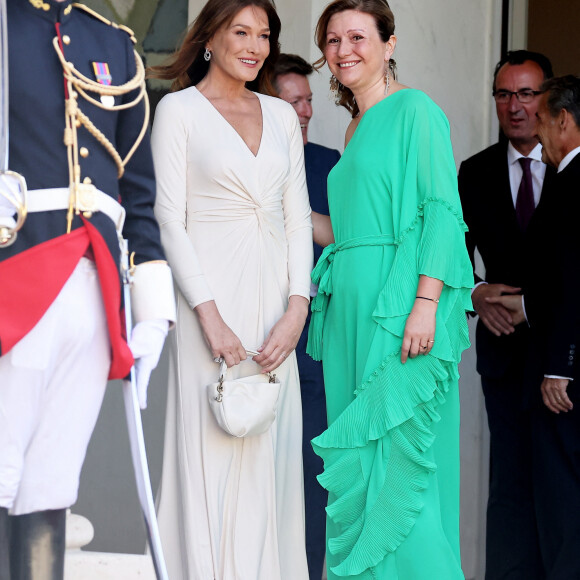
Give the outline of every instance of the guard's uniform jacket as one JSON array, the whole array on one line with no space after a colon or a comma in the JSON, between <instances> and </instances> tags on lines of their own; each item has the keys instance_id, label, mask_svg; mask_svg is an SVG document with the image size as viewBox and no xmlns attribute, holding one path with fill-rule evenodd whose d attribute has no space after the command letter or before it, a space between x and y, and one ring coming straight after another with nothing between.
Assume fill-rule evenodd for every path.
<instances>
[{"instance_id":1,"label":"guard's uniform jacket","mask_svg":"<svg viewBox=\"0 0 580 580\"><path fill-rule=\"evenodd\" d=\"M10 169L24 175L29 190L68 188L71 181L70 166L65 143L65 96L67 91L62 64L53 45L56 36L64 56L82 75L105 84L122 85L134 78L136 70L132 34L68 1L60 3L50 0L8 0ZM14 244L0 250L0 278L3 288L0 294L0 355L4 354L33 327L50 305L83 255L94 257L99 272L113 352L110 379L126 376L133 360L125 341L121 313L118 236L113 220L103 212L75 212L70 231L67 235L67 209L30 212ZM118 179L118 167L110 153L81 123L76 122L81 184L88 183L120 202L126 212L122 235L129 240L129 251L135 253L135 264L157 264L164 270L148 269L151 287L141 281L142 292L149 292L149 298L137 300L143 312L137 312L135 317L172 319L172 305L160 303L171 294L169 267L159 263L164 257L153 209L155 194L154 170L147 133L126 165L122 177ZM124 159L137 139L145 114L144 101L128 109L114 111L103 109L85 99L81 93L76 99L80 109ZM135 89L129 94L114 97L116 106L133 100L139 91ZM151 295L160 284L164 286L159 295L159 307ZM100 94L88 93L100 101Z\"/></svg>"}]
</instances>

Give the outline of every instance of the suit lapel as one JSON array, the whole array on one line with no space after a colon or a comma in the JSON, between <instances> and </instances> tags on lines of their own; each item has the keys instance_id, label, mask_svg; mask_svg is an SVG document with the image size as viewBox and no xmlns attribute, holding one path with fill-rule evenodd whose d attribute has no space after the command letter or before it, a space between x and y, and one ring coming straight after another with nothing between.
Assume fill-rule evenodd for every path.
<instances>
[{"instance_id":1,"label":"suit lapel","mask_svg":"<svg viewBox=\"0 0 580 580\"><path fill-rule=\"evenodd\" d=\"M542 217L547 210L546 209L551 203L551 198L554 194L554 187L557 180L557 174L555 169L551 166L547 166L542 188L542 190L539 203L534 212L528 226L527 231L534 230L537 223L541 223Z\"/></svg>"}]
</instances>

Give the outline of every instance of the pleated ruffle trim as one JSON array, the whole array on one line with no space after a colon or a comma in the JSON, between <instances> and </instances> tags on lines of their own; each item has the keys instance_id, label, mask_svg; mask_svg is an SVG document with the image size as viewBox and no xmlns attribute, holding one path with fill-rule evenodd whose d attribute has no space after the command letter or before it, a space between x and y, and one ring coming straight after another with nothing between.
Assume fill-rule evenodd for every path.
<instances>
[{"instance_id":1,"label":"pleated ruffle trim","mask_svg":"<svg viewBox=\"0 0 580 580\"><path fill-rule=\"evenodd\" d=\"M317 479L332 495L326 512L342 533L329 540L328 549L340 563L330 569L339 577L373 578L372 569L390 552L394 552L409 534L423 506L422 493L427 487L429 475L436 470L436 465L425 458L425 453L432 445L434 437L430 428L431 423L440 419L436 408L444 403L450 384L458 378L456 367L430 356L418 358L404 365L400 363L400 351L388 356L358 390L356 399L327 431L313 441L314 450L324 459L325 470ZM367 505L369 482L363 471L359 450L388 435L391 439L390 452L383 485L373 505ZM407 392L412 384L412 393Z\"/></svg>"},{"instance_id":2,"label":"pleated ruffle trim","mask_svg":"<svg viewBox=\"0 0 580 580\"><path fill-rule=\"evenodd\" d=\"M465 312L471 308L470 292L473 282L471 265L464 244L465 225L459 212L445 202L437 199L429 199L419 206L415 220L397 240L397 253L385 286L379 296L372 318L393 336L397 350L385 354L382 361L355 391L356 398L327 430L312 442L315 452L324 459L324 472L317 479L330 493L327 513L340 531L339 535L329 539L328 548L333 557L332 573L340 577L356 576L358 580L374 579L374 567L406 539L423 507L423 491L427 488L430 475L436 471L436 465L425 457L434 440L431 424L439 420L438 407L445 403L446 392L455 387L459 377L457 367L463 350L470 346ZM400 360L400 342L394 337L402 337L407 317L412 308L419 274L425 274L443 280L444 286L437 312L436 341L430 354L410 359L403 365ZM371 505L369 501L369 479L361 460L360 450L390 436L390 450L382 487ZM321 273L331 294L331 271L325 268Z\"/></svg>"}]
</instances>

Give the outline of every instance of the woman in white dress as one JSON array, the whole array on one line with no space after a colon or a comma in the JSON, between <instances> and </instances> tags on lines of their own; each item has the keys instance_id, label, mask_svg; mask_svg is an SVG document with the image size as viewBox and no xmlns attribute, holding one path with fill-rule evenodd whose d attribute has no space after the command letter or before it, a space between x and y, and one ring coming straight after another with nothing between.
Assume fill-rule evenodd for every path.
<instances>
[{"instance_id":1,"label":"woman in white dress","mask_svg":"<svg viewBox=\"0 0 580 580\"><path fill-rule=\"evenodd\" d=\"M168 65L152 68L152 76L174 80L173 90L157 107L152 139L157 180L156 215L161 227L162 239L178 288L178 325L172 341L163 471L159 503L159 522L171 580L308 580L304 541L300 390L294 350L305 320L309 303L312 238L310 212L303 163L303 145L298 119L291 105L268 95L272 62L278 56L280 21L270 0L209 0L187 34L185 41ZM282 384L277 420L264 435L237 439L220 430L209 408L205 387L218 379L216 358L223 357L236 377L275 370ZM245 349L261 353L246 361Z\"/></svg>"}]
</instances>

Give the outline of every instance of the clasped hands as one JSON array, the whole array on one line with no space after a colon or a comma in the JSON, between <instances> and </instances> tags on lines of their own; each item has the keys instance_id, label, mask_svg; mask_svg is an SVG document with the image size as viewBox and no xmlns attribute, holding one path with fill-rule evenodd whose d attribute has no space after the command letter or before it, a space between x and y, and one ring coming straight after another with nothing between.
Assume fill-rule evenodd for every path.
<instances>
[{"instance_id":1,"label":"clasped hands","mask_svg":"<svg viewBox=\"0 0 580 580\"><path fill-rule=\"evenodd\" d=\"M484 325L496 336L512 334L515 330L515 326L525 321L525 317L522 303L521 288L514 287L502 284L481 284L472 292L472 300L474 308Z\"/></svg>"},{"instance_id":2,"label":"clasped hands","mask_svg":"<svg viewBox=\"0 0 580 580\"><path fill-rule=\"evenodd\" d=\"M261 346L257 350L259 354L251 359L261 366L263 373L268 373L279 367L295 348L301 335L308 312L309 302L305 297L294 295L289 298L288 309L273 327ZM247 356L245 348L238 337L226 324L220 314L214 301L210 301L198 305L195 309L198 315L206 341L214 359L223 358L229 368L245 360Z\"/></svg>"},{"instance_id":3,"label":"clasped hands","mask_svg":"<svg viewBox=\"0 0 580 580\"><path fill-rule=\"evenodd\" d=\"M502 284L482 284L475 289L472 295L472 300L476 311L487 328L497 336L514 333L516 326L526 320L523 308L522 297L519 293L522 289ZM571 410L573 405L567 394L568 379L562 378L554 378L544 377L541 386L541 391L543 402L549 410L557 414Z\"/></svg>"}]
</instances>

